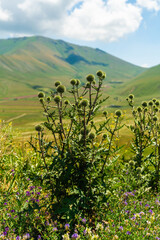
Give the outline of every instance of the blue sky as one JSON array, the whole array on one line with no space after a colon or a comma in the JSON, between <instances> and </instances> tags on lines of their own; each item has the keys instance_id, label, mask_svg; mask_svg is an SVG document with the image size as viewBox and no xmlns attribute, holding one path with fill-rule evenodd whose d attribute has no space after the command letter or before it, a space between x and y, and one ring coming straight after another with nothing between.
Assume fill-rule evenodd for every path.
<instances>
[{"instance_id":1,"label":"blue sky","mask_svg":"<svg viewBox=\"0 0 160 240\"><path fill-rule=\"evenodd\" d=\"M0 38L5 38L27 36L40 35L56 39L62 39L74 43L99 48L109 53L132 63L142 66L148 66L148 67L160 64L160 0L11 0L0 0Z\"/></svg>"}]
</instances>

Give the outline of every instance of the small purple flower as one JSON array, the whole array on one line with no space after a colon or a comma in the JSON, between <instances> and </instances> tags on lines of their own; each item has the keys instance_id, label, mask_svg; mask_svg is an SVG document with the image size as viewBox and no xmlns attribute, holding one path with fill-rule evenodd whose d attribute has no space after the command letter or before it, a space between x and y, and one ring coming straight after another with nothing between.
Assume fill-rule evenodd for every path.
<instances>
[{"instance_id":1,"label":"small purple flower","mask_svg":"<svg viewBox=\"0 0 160 240\"><path fill-rule=\"evenodd\" d=\"M38 192L37 191L37 195L40 195L42 193Z\"/></svg>"},{"instance_id":2,"label":"small purple flower","mask_svg":"<svg viewBox=\"0 0 160 240\"><path fill-rule=\"evenodd\" d=\"M119 230L123 231L123 226L121 226L120 225Z\"/></svg>"},{"instance_id":3,"label":"small purple flower","mask_svg":"<svg viewBox=\"0 0 160 240\"><path fill-rule=\"evenodd\" d=\"M28 233L27 232L24 236L25 239L29 239L30 238L30 234Z\"/></svg>"},{"instance_id":4,"label":"small purple flower","mask_svg":"<svg viewBox=\"0 0 160 240\"><path fill-rule=\"evenodd\" d=\"M27 181L30 181L30 178L27 178Z\"/></svg>"},{"instance_id":5,"label":"small purple flower","mask_svg":"<svg viewBox=\"0 0 160 240\"><path fill-rule=\"evenodd\" d=\"M4 231L3 234L5 237L7 235L7 231Z\"/></svg>"},{"instance_id":6,"label":"small purple flower","mask_svg":"<svg viewBox=\"0 0 160 240\"><path fill-rule=\"evenodd\" d=\"M18 195L19 195L19 192L15 193Z\"/></svg>"},{"instance_id":7,"label":"small purple flower","mask_svg":"<svg viewBox=\"0 0 160 240\"><path fill-rule=\"evenodd\" d=\"M67 224L65 224L65 230L68 230L70 226L67 222Z\"/></svg>"},{"instance_id":8,"label":"small purple flower","mask_svg":"<svg viewBox=\"0 0 160 240\"><path fill-rule=\"evenodd\" d=\"M131 232L129 231L126 232L127 235L131 235Z\"/></svg>"},{"instance_id":9,"label":"small purple flower","mask_svg":"<svg viewBox=\"0 0 160 240\"><path fill-rule=\"evenodd\" d=\"M26 191L26 196L31 196L31 195L29 191Z\"/></svg>"},{"instance_id":10,"label":"small purple flower","mask_svg":"<svg viewBox=\"0 0 160 240\"><path fill-rule=\"evenodd\" d=\"M86 219L84 218L83 217L82 221L85 225L86 223Z\"/></svg>"},{"instance_id":11,"label":"small purple flower","mask_svg":"<svg viewBox=\"0 0 160 240\"><path fill-rule=\"evenodd\" d=\"M16 240L20 240L20 237L18 236L17 235Z\"/></svg>"},{"instance_id":12,"label":"small purple flower","mask_svg":"<svg viewBox=\"0 0 160 240\"><path fill-rule=\"evenodd\" d=\"M149 212L152 214L153 212L150 208Z\"/></svg>"},{"instance_id":13,"label":"small purple flower","mask_svg":"<svg viewBox=\"0 0 160 240\"><path fill-rule=\"evenodd\" d=\"M12 169L11 172L14 172L14 169Z\"/></svg>"},{"instance_id":14,"label":"small purple flower","mask_svg":"<svg viewBox=\"0 0 160 240\"><path fill-rule=\"evenodd\" d=\"M38 235L37 240L40 239L42 238L40 237L42 236Z\"/></svg>"},{"instance_id":15,"label":"small purple flower","mask_svg":"<svg viewBox=\"0 0 160 240\"><path fill-rule=\"evenodd\" d=\"M55 227L51 230L54 232L58 230L57 227Z\"/></svg>"},{"instance_id":16,"label":"small purple flower","mask_svg":"<svg viewBox=\"0 0 160 240\"><path fill-rule=\"evenodd\" d=\"M5 231L8 232L9 231L9 227L5 227Z\"/></svg>"},{"instance_id":17,"label":"small purple flower","mask_svg":"<svg viewBox=\"0 0 160 240\"><path fill-rule=\"evenodd\" d=\"M84 236L85 235L87 234L87 230L85 229L83 232Z\"/></svg>"},{"instance_id":18,"label":"small purple flower","mask_svg":"<svg viewBox=\"0 0 160 240\"><path fill-rule=\"evenodd\" d=\"M5 205L7 205L6 201L4 204Z\"/></svg>"},{"instance_id":19,"label":"small purple flower","mask_svg":"<svg viewBox=\"0 0 160 240\"><path fill-rule=\"evenodd\" d=\"M15 212L14 208L12 211L11 209L11 213L14 213Z\"/></svg>"},{"instance_id":20,"label":"small purple flower","mask_svg":"<svg viewBox=\"0 0 160 240\"><path fill-rule=\"evenodd\" d=\"M76 239L80 236L76 233L75 233L71 236L72 239Z\"/></svg>"},{"instance_id":21,"label":"small purple flower","mask_svg":"<svg viewBox=\"0 0 160 240\"><path fill-rule=\"evenodd\" d=\"M150 207L149 204L146 204L145 207Z\"/></svg>"}]
</instances>

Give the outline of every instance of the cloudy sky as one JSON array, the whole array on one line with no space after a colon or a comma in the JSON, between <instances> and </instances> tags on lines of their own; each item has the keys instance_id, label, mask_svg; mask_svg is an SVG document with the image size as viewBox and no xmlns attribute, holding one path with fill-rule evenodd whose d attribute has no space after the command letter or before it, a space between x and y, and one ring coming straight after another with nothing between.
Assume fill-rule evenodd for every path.
<instances>
[{"instance_id":1,"label":"cloudy sky","mask_svg":"<svg viewBox=\"0 0 160 240\"><path fill-rule=\"evenodd\" d=\"M143 66L151 66L160 64L160 0L0 0L0 38L5 38L26 36L39 35L50 37L54 39L62 39L74 43L99 48L105 50L105 51L135 64Z\"/></svg>"}]
</instances>

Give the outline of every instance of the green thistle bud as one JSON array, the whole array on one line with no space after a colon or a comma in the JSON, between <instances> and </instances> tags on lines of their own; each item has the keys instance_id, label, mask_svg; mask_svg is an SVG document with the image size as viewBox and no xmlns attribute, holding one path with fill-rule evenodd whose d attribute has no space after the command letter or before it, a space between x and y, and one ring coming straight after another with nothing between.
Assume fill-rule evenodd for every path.
<instances>
[{"instance_id":1,"label":"green thistle bud","mask_svg":"<svg viewBox=\"0 0 160 240\"><path fill-rule=\"evenodd\" d=\"M132 113L134 115L136 115L137 111L135 110L133 110Z\"/></svg>"},{"instance_id":2,"label":"green thistle bud","mask_svg":"<svg viewBox=\"0 0 160 240\"><path fill-rule=\"evenodd\" d=\"M134 97L133 93L132 95L131 93L129 96L129 100L130 98L132 100Z\"/></svg>"},{"instance_id":3,"label":"green thistle bud","mask_svg":"<svg viewBox=\"0 0 160 240\"><path fill-rule=\"evenodd\" d=\"M123 113L119 110L118 109L115 113L117 117L120 117L122 114Z\"/></svg>"},{"instance_id":4,"label":"green thistle bud","mask_svg":"<svg viewBox=\"0 0 160 240\"><path fill-rule=\"evenodd\" d=\"M127 101L130 99L126 98L126 102Z\"/></svg>"},{"instance_id":5,"label":"green thistle bud","mask_svg":"<svg viewBox=\"0 0 160 240\"><path fill-rule=\"evenodd\" d=\"M66 89L64 85L59 85L57 88L57 92L62 94L63 93L64 93Z\"/></svg>"},{"instance_id":6,"label":"green thistle bud","mask_svg":"<svg viewBox=\"0 0 160 240\"><path fill-rule=\"evenodd\" d=\"M148 105L149 103L149 106L153 106L153 101L149 101Z\"/></svg>"},{"instance_id":7,"label":"green thistle bud","mask_svg":"<svg viewBox=\"0 0 160 240\"><path fill-rule=\"evenodd\" d=\"M107 134L103 134L102 139L106 139L107 138Z\"/></svg>"},{"instance_id":8,"label":"green thistle bud","mask_svg":"<svg viewBox=\"0 0 160 240\"><path fill-rule=\"evenodd\" d=\"M101 78L102 80L106 78L106 73L103 73L102 77Z\"/></svg>"},{"instance_id":9,"label":"green thistle bud","mask_svg":"<svg viewBox=\"0 0 160 240\"><path fill-rule=\"evenodd\" d=\"M136 163L132 160L130 160L129 163L129 165L133 167L135 164Z\"/></svg>"},{"instance_id":10,"label":"green thistle bud","mask_svg":"<svg viewBox=\"0 0 160 240\"><path fill-rule=\"evenodd\" d=\"M44 101L44 98L40 98L39 100L41 104L42 103L43 105Z\"/></svg>"},{"instance_id":11,"label":"green thistle bud","mask_svg":"<svg viewBox=\"0 0 160 240\"><path fill-rule=\"evenodd\" d=\"M103 71L99 70L100 71L96 71L98 72L96 73L99 78L100 76L100 79L103 75Z\"/></svg>"},{"instance_id":12,"label":"green thistle bud","mask_svg":"<svg viewBox=\"0 0 160 240\"><path fill-rule=\"evenodd\" d=\"M76 86L80 85L80 83L81 83L79 79L76 79Z\"/></svg>"},{"instance_id":13,"label":"green thistle bud","mask_svg":"<svg viewBox=\"0 0 160 240\"><path fill-rule=\"evenodd\" d=\"M67 105L70 103L68 102L70 101L66 100L63 102Z\"/></svg>"},{"instance_id":14,"label":"green thistle bud","mask_svg":"<svg viewBox=\"0 0 160 240\"><path fill-rule=\"evenodd\" d=\"M92 83L94 86L96 83L95 79Z\"/></svg>"},{"instance_id":15,"label":"green thistle bud","mask_svg":"<svg viewBox=\"0 0 160 240\"><path fill-rule=\"evenodd\" d=\"M106 112L105 110L103 113L104 116L107 116L108 114L107 110Z\"/></svg>"},{"instance_id":16,"label":"green thistle bud","mask_svg":"<svg viewBox=\"0 0 160 240\"><path fill-rule=\"evenodd\" d=\"M138 109L137 110L139 113L142 112L142 108L140 106L136 108Z\"/></svg>"},{"instance_id":17,"label":"green thistle bud","mask_svg":"<svg viewBox=\"0 0 160 240\"><path fill-rule=\"evenodd\" d=\"M71 85L74 85L72 86L76 85L77 81L76 79L71 79L70 81Z\"/></svg>"},{"instance_id":18,"label":"green thistle bud","mask_svg":"<svg viewBox=\"0 0 160 240\"><path fill-rule=\"evenodd\" d=\"M142 105L144 108L147 107L147 102L145 100L143 103L142 101Z\"/></svg>"},{"instance_id":19,"label":"green thistle bud","mask_svg":"<svg viewBox=\"0 0 160 240\"><path fill-rule=\"evenodd\" d=\"M158 102L157 100L155 103L156 106L159 106L160 104L159 100Z\"/></svg>"},{"instance_id":20,"label":"green thistle bud","mask_svg":"<svg viewBox=\"0 0 160 240\"><path fill-rule=\"evenodd\" d=\"M156 106L154 109L155 112L158 112L159 110Z\"/></svg>"},{"instance_id":21,"label":"green thistle bud","mask_svg":"<svg viewBox=\"0 0 160 240\"><path fill-rule=\"evenodd\" d=\"M86 78L87 80L87 81L91 83L92 82L93 82L95 78L93 74L89 74L89 76L88 74Z\"/></svg>"},{"instance_id":22,"label":"green thistle bud","mask_svg":"<svg viewBox=\"0 0 160 240\"><path fill-rule=\"evenodd\" d=\"M154 98L152 100L154 103L158 100Z\"/></svg>"},{"instance_id":23,"label":"green thistle bud","mask_svg":"<svg viewBox=\"0 0 160 240\"><path fill-rule=\"evenodd\" d=\"M55 82L55 87L59 87L58 86L62 84L60 83L62 82L59 81Z\"/></svg>"},{"instance_id":24,"label":"green thistle bud","mask_svg":"<svg viewBox=\"0 0 160 240\"><path fill-rule=\"evenodd\" d=\"M154 122L158 121L158 117L156 116L154 116L153 119L153 121L156 121Z\"/></svg>"},{"instance_id":25,"label":"green thistle bud","mask_svg":"<svg viewBox=\"0 0 160 240\"><path fill-rule=\"evenodd\" d=\"M147 112L148 110L147 106L145 109L144 107L144 112Z\"/></svg>"},{"instance_id":26,"label":"green thistle bud","mask_svg":"<svg viewBox=\"0 0 160 240\"><path fill-rule=\"evenodd\" d=\"M83 99L80 104L82 105L80 106L87 107L89 103L87 99Z\"/></svg>"},{"instance_id":27,"label":"green thistle bud","mask_svg":"<svg viewBox=\"0 0 160 240\"><path fill-rule=\"evenodd\" d=\"M41 132L43 129L44 128L40 125L36 125L35 128L36 131Z\"/></svg>"},{"instance_id":28,"label":"green thistle bud","mask_svg":"<svg viewBox=\"0 0 160 240\"><path fill-rule=\"evenodd\" d=\"M54 97L54 100L57 104L61 101L61 97L57 95L57 96Z\"/></svg>"},{"instance_id":29,"label":"green thistle bud","mask_svg":"<svg viewBox=\"0 0 160 240\"><path fill-rule=\"evenodd\" d=\"M46 95L42 92L39 92L38 94L38 98L44 98L45 96Z\"/></svg>"},{"instance_id":30,"label":"green thistle bud","mask_svg":"<svg viewBox=\"0 0 160 240\"><path fill-rule=\"evenodd\" d=\"M91 140L95 139L95 135L96 137L95 133L91 132L89 135L89 137Z\"/></svg>"},{"instance_id":31,"label":"green thistle bud","mask_svg":"<svg viewBox=\"0 0 160 240\"><path fill-rule=\"evenodd\" d=\"M92 83L87 82L89 83L86 83L86 87L85 85L86 88L90 88L91 84Z\"/></svg>"},{"instance_id":32,"label":"green thistle bud","mask_svg":"<svg viewBox=\"0 0 160 240\"><path fill-rule=\"evenodd\" d=\"M51 97L47 97L47 99L46 99L48 103L51 102Z\"/></svg>"}]
</instances>

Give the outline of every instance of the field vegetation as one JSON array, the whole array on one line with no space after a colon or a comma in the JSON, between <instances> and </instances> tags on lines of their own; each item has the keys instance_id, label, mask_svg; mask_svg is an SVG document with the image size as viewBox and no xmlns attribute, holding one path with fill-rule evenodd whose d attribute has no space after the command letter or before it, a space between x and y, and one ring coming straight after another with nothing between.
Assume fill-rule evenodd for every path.
<instances>
[{"instance_id":1,"label":"field vegetation","mask_svg":"<svg viewBox=\"0 0 160 240\"><path fill-rule=\"evenodd\" d=\"M49 239L53 240L86 239L123 239L160 239L160 198L159 194L160 186L160 137L159 110L160 104L158 100L154 98L136 103L134 95L130 94L120 108L113 107L107 108L112 104L112 100L108 98L107 93L103 94L103 87L106 75L103 71L98 71L95 76L91 74L87 75L85 85L82 86L78 79L71 79L70 88L66 88L61 82L57 81L51 94L47 95L42 91L38 93L37 103L33 106L32 101L16 100L12 102L14 106L16 101L25 104L26 115L24 116L18 104L16 106L16 110L19 114L16 119L13 111L8 122L1 119L0 126L0 176L1 180L0 199L0 239ZM35 124L35 129L29 141L22 141L21 133L29 122L26 134L29 134ZM22 118L20 134L10 121ZM3 107L5 116L5 109L12 107L4 100ZM129 107L125 109L126 102Z\"/></svg>"}]
</instances>

